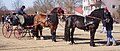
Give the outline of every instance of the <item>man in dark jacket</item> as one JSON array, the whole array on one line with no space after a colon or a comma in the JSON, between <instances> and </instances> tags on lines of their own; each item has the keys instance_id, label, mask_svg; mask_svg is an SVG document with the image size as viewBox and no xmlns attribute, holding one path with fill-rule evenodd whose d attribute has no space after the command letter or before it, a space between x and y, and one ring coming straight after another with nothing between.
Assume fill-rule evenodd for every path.
<instances>
[{"instance_id":1,"label":"man in dark jacket","mask_svg":"<svg viewBox=\"0 0 120 51\"><path fill-rule=\"evenodd\" d=\"M113 18L111 16L110 12L106 9L105 8L106 13L105 11L106 21L105 19L107 33L107 46L110 46L110 39L112 39L113 45L117 45L116 44L115 40L112 35L113 25ZM107 11L106 12L106 10L107 10Z\"/></svg>"},{"instance_id":2,"label":"man in dark jacket","mask_svg":"<svg viewBox=\"0 0 120 51\"><path fill-rule=\"evenodd\" d=\"M24 4L22 7L18 9L16 13L20 15L22 15L26 14L24 10L25 8Z\"/></svg>"},{"instance_id":3,"label":"man in dark jacket","mask_svg":"<svg viewBox=\"0 0 120 51\"><path fill-rule=\"evenodd\" d=\"M24 20L24 16L27 14L24 12L25 6L24 5L16 11L16 13L18 17L21 24L22 25L23 25L25 21Z\"/></svg>"}]
</instances>

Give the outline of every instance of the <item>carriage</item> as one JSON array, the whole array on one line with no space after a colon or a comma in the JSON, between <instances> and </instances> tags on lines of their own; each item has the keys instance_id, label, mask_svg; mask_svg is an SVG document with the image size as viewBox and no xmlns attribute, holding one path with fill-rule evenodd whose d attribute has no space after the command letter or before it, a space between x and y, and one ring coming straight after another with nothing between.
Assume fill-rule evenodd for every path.
<instances>
[{"instance_id":1,"label":"carriage","mask_svg":"<svg viewBox=\"0 0 120 51\"><path fill-rule=\"evenodd\" d=\"M24 26L20 25L19 21L16 15L12 15L8 18L10 19L7 19L5 23L3 24L2 29L2 33L5 38L10 38L13 33L14 35L17 39L21 39L21 38L26 36L27 33L30 37L32 36L31 31L33 28L32 24L33 26L33 22L31 23L29 22L28 24L28 20L29 20L33 21L34 16L32 16L28 15L26 19L25 17L25 22ZM28 18L29 18L30 19L28 19Z\"/></svg>"}]
</instances>

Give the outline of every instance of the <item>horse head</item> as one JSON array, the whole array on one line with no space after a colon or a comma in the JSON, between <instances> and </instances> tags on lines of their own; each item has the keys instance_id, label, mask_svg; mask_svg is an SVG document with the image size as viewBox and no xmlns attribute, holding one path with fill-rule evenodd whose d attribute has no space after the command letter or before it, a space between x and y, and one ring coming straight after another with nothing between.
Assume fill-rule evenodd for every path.
<instances>
[{"instance_id":1,"label":"horse head","mask_svg":"<svg viewBox=\"0 0 120 51\"><path fill-rule=\"evenodd\" d=\"M104 8L99 8L101 9L97 9L93 11L87 16L86 17L87 22L86 20L87 25L94 24L91 26L95 25L95 29L97 29L101 20L102 22L104 19ZM92 23L91 24L91 22L92 22Z\"/></svg>"},{"instance_id":2,"label":"horse head","mask_svg":"<svg viewBox=\"0 0 120 51\"><path fill-rule=\"evenodd\" d=\"M64 16L64 10L62 8L58 7L54 8L51 12L53 14L57 14L57 16L61 21Z\"/></svg>"}]
</instances>

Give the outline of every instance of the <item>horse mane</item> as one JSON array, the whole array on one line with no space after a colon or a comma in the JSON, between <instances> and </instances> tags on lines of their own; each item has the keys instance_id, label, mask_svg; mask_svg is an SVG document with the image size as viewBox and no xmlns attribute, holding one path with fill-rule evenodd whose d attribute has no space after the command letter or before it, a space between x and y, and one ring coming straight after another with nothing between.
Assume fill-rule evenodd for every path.
<instances>
[{"instance_id":1,"label":"horse mane","mask_svg":"<svg viewBox=\"0 0 120 51\"><path fill-rule=\"evenodd\" d=\"M104 8L98 8L100 9L95 9L94 11L104 10Z\"/></svg>"},{"instance_id":2,"label":"horse mane","mask_svg":"<svg viewBox=\"0 0 120 51\"><path fill-rule=\"evenodd\" d=\"M104 8L98 8L100 9L95 9L95 10L91 12L90 16L91 16L97 12L102 11L104 11Z\"/></svg>"},{"instance_id":3,"label":"horse mane","mask_svg":"<svg viewBox=\"0 0 120 51\"><path fill-rule=\"evenodd\" d=\"M49 13L57 13L56 10L57 12L57 8L55 8Z\"/></svg>"},{"instance_id":4,"label":"horse mane","mask_svg":"<svg viewBox=\"0 0 120 51\"><path fill-rule=\"evenodd\" d=\"M95 9L95 10L91 12L92 13L87 16L93 16L98 18L103 19L104 15L104 8L98 8L100 9Z\"/></svg>"}]
</instances>

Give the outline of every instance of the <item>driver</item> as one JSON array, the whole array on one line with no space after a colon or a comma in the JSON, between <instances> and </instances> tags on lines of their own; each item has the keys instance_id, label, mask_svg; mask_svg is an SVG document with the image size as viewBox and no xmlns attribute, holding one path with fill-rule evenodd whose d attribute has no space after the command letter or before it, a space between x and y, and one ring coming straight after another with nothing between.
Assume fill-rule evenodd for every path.
<instances>
[{"instance_id":1,"label":"driver","mask_svg":"<svg viewBox=\"0 0 120 51\"><path fill-rule=\"evenodd\" d=\"M21 25L23 25L25 21L24 18L24 17L26 14L24 10L25 8L24 4L23 6L16 11L16 13L20 21Z\"/></svg>"}]
</instances>

